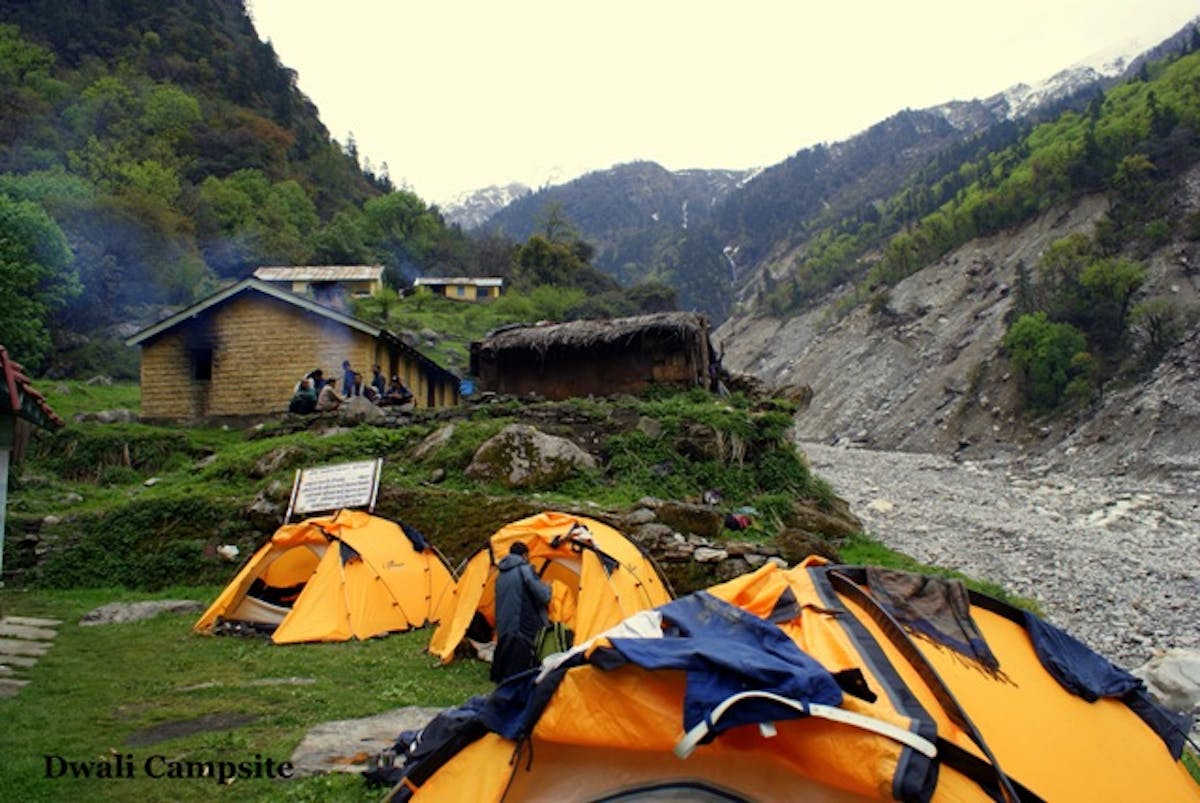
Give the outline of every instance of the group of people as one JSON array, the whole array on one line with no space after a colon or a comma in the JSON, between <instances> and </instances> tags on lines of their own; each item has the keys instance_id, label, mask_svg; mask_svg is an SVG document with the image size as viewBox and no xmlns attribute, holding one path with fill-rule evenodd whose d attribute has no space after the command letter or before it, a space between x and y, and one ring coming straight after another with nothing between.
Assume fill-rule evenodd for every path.
<instances>
[{"instance_id":1,"label":"group of people","mask_svg":"<svg viewBox=\"0 0 1200 803\"><path fill-rule=\"evenodd\" d=\"M289 412L303 414L336 410L342 404L353 397L362 397L378 405L403 405L413 401L412 393L395 374L386 382L380 366L374 364L372 379L368 384L364 382L363 375L352 368L351 363L347 360L342 363L342 391L338 390L336 377L326 378L322 369L318 368L305 375L298 383L289 404Z\"/></svg>"}]
</instances>

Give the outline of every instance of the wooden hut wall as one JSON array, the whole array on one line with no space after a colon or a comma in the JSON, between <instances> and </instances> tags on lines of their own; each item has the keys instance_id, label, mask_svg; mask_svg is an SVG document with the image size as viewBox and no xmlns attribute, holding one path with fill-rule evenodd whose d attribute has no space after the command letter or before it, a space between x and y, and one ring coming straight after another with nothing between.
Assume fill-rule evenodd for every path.
<instances>
[{"instance_id":1,"label":"wooden hut wall","mask_svg":"<svg viewBox=\"0 0 1200 803\"><path fill-rule=\"evenodd\" d=\"M708 369L706 351L697 339L647 332L625 344L603 343L587 348L565 348L552 346L543 354L531 349L509 349L486 356L479 363L480 383L486 389L513 395L535 394L555 400L592 395L602 396L623 393L638 394L654 383L690 387L706 381Z\"/></svg>"}]
</instances>

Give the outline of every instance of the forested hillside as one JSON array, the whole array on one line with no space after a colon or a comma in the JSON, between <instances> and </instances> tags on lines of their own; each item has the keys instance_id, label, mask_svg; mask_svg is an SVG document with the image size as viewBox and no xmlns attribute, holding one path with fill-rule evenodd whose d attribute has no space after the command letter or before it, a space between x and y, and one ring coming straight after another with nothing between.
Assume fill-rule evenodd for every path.
<instances>
[{"instance_id":1,"label":"forested hillside","mask_svg":"<svg viewBox=\"0 0 1200 803\"><path fill-rule=\"evenodd\" d=\"M972 154L959 149L941 154L904 189L874 206L873 218L865 221L862 214L848 216L821 231L772 279L780 283L766 291L764 300L780 312L803 307L840 282L858 282L860 297L915 271L960 244L1022 222L1064 200L1099 190L1114 193L1114 212L1099 239L1110 254L1148 237L1162 239L1163 209L1154 207L1153 186L1177 175L1200 154L1200 97L1195 84L1200 62L1193 41L1187 53L1147 65L1138 78L1095 97L1082 113L1067 112L1005 145L1001 136L998 147L980 147ZM869 253L882 245L882 255Z\"/></svg>"},{"instance_id":2,"label":"forested hillside","mask_svg":"<svg viewBox=\"0 0 1200 803\"><path fill-rule=\"evenodd\" d=\"M635 162L588 174L563 185L548 187L516 200L492 216L481 229L523 240L541 228L547 209L559 209L594 250L593 265L626 286L648 281L666 283L677 291L681 306L703 310L719 320L728 313L730 270L710 226L714 209L722 199L737 191L748 176L747 171L719 170L669 171L653 162Z\"/></svg>"},{"instance_id":3,"label":"forested hillside","mask_svg":"<svg viewBox=\"0 0 1200 803\"><path fill-rule=\"evenodd\" d=\"M917 182L877 205L879 221L866 225L850 216L773 260L756 289L718 332L729 368L812 386L813 400L800 425L802 438L853 441L876 448L937 449L973 454L1038 452L1108 470L1170 471L1195 465L1198 406L1196 352L1200 331L1200 36L1192 35L1163 58L1143 65L1131 79L1097 96L1081 112L1069 111L1033 127L1010 143L949 162L950 151L929 166L938 181Z\"/></svg>"},{"instance_id":4,"label":"forested hillside","mask_svg":"<svg viewBox=\"0 0 1200 803\"><path fill-rule=\"evenodd\" d=\"M270 44L260 41L241 0L183 0L166 4L141 0L36 0L0 5L0 233L0 303L0 340L31 369L65 375L100 369L131 376L137 355L120 344L120 336L160 315L163 306L186 303L263 264L385 264L394 283L424 267L461 264L476 258L467 239L412 193L393 191L385 169L361 165L351 141L342 146L331 138L312 103L297 89L295 73L282 65Z\"/></svg>"},{"instance_id":5,"label":"forested hillside","mask_svg":"<svg viewBox=\"0 0 1200 803\"><path fill-rule=\"evenodd\" d=\"M561 290L549 306L536 303L551 296L533 294L511 308L528 308L534 321L556 310L565 318L629 314L674 308L675 290L659 282L628 282L626 287L589 264L595 251L561 214L542 215L520 243L498 233L470 238L419 197L392 187L386 167L361 163L352 140L336 143L270 44L260 40L241 0L182 0L168 4L142 0L35 0L0 5L0 264L0 341L33 373L78 377L100 371L123 377L137 376L137 351L123 346L122 337L262 265L383 264L388 290L360 311L385 323L398 291L418 275L498 275L522 295L547 284Z\"/></svg>"},{"instance_id":6,"label":"forested hillside","mask_svg":"<svg viewBox=\"0 0 1200 803\"><path fill-rule=\"evenodd\" d=\"M1129 62L1124 77L1081 67L1065 70L1034 90L1022 85L985 99L955 100L924 110L905 109L844 141L805 148L782 162L750 174L726 173L734 179L704 189L708 203L699 203L686 182L700 174L709 181L726 179L720 171L666 171L657 165L641 163L614 167L531 195L496 214L489 225L519 234L531 228L540 208L556 203L577 223L581 236L596 249L596 265L620 279L642 274L663 279L679 289L681 305L703 309L719 321L734 312L768 308L778 314L795 314L819 302L833 289L848 283L871 287L879 276L864 281L893 237L921 228L923 220L967 195L978 182L1001 182L1024 161L1034 129L1063 119L1096 118L1104 108L1105 93L1125 82L1151 83L1166 64L1194 48L1194 33L1187 28ZM1042 203L1096 190L1098 177L1076 175L1068 187L1054 186ZM1028 209L983 223L972 232L983 234L1028 218ZM1108 170L1099 163L1090 171ZM894 273L889 263L879 270Z\"/></svg>"},{"instance_id":7,"label":"forested hillside","mask_svg":"<svg viewBox=\"0 0 1200 803\"><path fill-rule=\"evenodd\" d=\"M1014 228L1051 209L1087 195L1104 194L1109 208L1090 233L1077 232L1047 248L1035 263L1018 265L1013 322L1004 344L1025 377L1027 401L1036 408L1052 408L1074 396L1085 398L1137 359L1140 369L1148 369L1182 336L1194 311L1180 299L1138 294L1148 277L1142 260L1169 242L1200 239L1200 214L1172 204L1183 173L1200 158L1200 34L1190 41L1186 51L1145 66L1136 78L1094 99L1083 113L1068 112L1035 128L1005 148L982 150L931 182L912 185L877 207L878 219L847 218L815 235L778 274L768 273L756 300L759 311L786 317L811 307L837 286L846 288L829 307L827 320L835 320L857 304L869 301L875 309L886 310L888 288L968 242ZM929 210L913 220L910 208Z\"/></svg>"}]
</instances>

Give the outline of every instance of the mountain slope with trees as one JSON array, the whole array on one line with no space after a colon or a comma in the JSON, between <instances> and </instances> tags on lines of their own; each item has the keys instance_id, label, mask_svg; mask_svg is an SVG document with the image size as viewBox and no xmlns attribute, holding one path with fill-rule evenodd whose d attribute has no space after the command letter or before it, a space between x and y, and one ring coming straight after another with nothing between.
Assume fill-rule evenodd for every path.
<instances>
[{"instance_id":1,"label":"mountain slope with trees","mask_svg":"<svg viewBox=\"0 0 1200 803\"><path fill-rule=\"evenodd\" d=\"M649 281L669 285L677 291L681 306L702 310L719 319L728 313L725 288L729 281L729 268L719 245L707 225L721 199L736 191L748 175L747 171L717 170L669 171L653 162L635 162L588 174L567 184L543 188L513 202L490 217L480 230L524 240L540 228L549 209L570 220L581 238L593 248L593 264L625 286Z\"/></svg>"},{"instance_id":2,"label":"mountain slope with trees","mask_svg":"<svg viewBox=\"0 0 1200 803\"><path fill-rule=\"evenodd\" d=\"M270 44L260 41L241 0L182 0L177 3L35 0L0 6L0 215L5 228L3 259L14 269L0 286L6 315L1 334L29 369L69 376L97 370L135 376L137 355L120 344L123 335L261 265L383 263L394 286L422 271L479 260L474 244L414 194L394 190L385 170L360 164L352 140L342 146L331 138L311 101L297 89L295 72L282 65Z\"/></svg>"},{"instance_id":3,"label":"mountain slope with trees","mask_svg":"<svg viewBox=\"0 0 1200 803\"><path fill-rule=\"evenodd\" d=\"M961 448L1019 443L1040 449L1071 439L1076 452L1107 442L1108 466L1116 459L1161 467L1187 464L1200 414L1194 402L1197 377L1186 354L1195 348L1200 308L1200 35L1194 35L1184 49L1139 69L1135 77L1094 99L1083 112L1069 111L1034 128L1011 144L960 163L958 175L965 180L936 208L884 238L864 227L816 237L718 333L728 345L727 362L733 367L812 383L816 395L807 418L806 438L853 438L883 448ZM1137 448L1111 433L1140 432ZM1090 422L1101 420L1116 427L1101 433ZM1137 399L1155 400L1145 409Z\"/></svg>"},{"instance_id":4,"label":"mountain slope with trees","mask_svg":"<svg viewBox=\"0 0 1200 803\"><path fill-rule=\"evenodd\" d=\"M589 265L595 251L562 225L522 244L499 234L468 236L412 192L394 190L386 170L360 161L352 136L342 145L331 138L311 101L297 89L295 72L281 64L270 43L259 40L243 0L183 0L168 5L141 0L32 0L0 7L0 258L11 268L0 282L0 337L32 372L68 377L103 372L122 377L137 376L137 352L122 345L125 335L265 265L383 264L388 288L373 308L383 308L418 275L500 275L521 294L543 285L586 293L566 316L629 314L674 306L675 291L658 282L628 288ZM533 321L544 310L531 303Z\"/></svg>"},{"instance_id":5,"label":"mountain slope with trees","mask_svg":"<svg viewBox=\"0 0 1200 803\"><path fill-rule=\"evenodd\" d=\"M777 289L779 282L801 274L789 305L797 309L814 302L840 282L857 279L853 271L864 254L938 209L978 177L978 162L988 154L999 154L1023 140L1035 127L1071 110L1082 114L1095 99L1125 78L1143 75L1149 63L1186 49L1192 33L1186 29L1139 56L1129 53L1098 68L1080 63L1035 86L1018 85L985 99L956 100L924 110L905 109L843 142L806 147L781 163L751 173L728 172L736 181L730 184L714 171L688 171L672 174L652 164L620 165L529 196L494 215L488 225L518 233L529 229L545 204L556 203L577 223L581 236L596 248L597 266L625 281L631 275L654 275L679 288L681 304L706 311L718 321ZM683 179L699 172L720 179L719 192L704 191L711 204L697 209L695 196L683 196ZM660 190L651 208L644 204L648 181ZM692 211L686 233L681 232L681 208Z\"/></svg>"}]
</instances>

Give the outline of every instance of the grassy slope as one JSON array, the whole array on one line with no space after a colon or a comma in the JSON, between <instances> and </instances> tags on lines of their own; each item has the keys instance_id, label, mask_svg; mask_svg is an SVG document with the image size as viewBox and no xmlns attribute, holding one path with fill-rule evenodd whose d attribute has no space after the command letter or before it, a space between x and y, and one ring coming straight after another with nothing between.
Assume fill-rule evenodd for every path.
<instances>
[{"instance_id":1,"label":"grassy slope","mask_svg":"<svg viewBox=\"0 0 1200 803\"><path fill-rule=\"evenodd\" d=\"M33 682L15 698L0 700L0 755L0 799L16 801L94 800L99 801L154 800L272 800L376 800L379 790L369 792L360 776L303 779L285 784L267 779L239 780L221 790L209 779L153 779L142 776L142 763L152 755L192 761L273 759L286 762L309 727L328 720L366 716L401 706L449 706L491 689L485 664L463 660L438 669L423 651L431 631L421 630L366 642L279 647L257 638L207 638L190 634L195 616L167 615L136 623L86 627L77 625L82 614L108 601L158 598L212 600L219 587L171 588L153 596L118 590L0 592L0 609L6 615L45 616L63 620L53 645L28 676ZM254 721L236 728L180 737L142 747L128 747L127 740L136 732L155 725L217 713L251 716ZM131 753L138 777L131 780L45 778L46 754L78 762ZM309 678L308 684L252 685L255 680Z\"/></svg>"}]
</instances>

